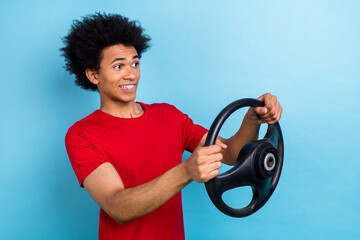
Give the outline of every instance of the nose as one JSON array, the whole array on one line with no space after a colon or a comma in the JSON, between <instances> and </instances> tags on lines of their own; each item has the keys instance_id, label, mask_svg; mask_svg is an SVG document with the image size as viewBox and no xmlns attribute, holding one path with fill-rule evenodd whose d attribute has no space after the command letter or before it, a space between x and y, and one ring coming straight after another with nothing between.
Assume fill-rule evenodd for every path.
<instances>
[{"instance_id":1,"label":"nose","mask_svg":"<svg viewBox=\"0 0 360 240\"><path fill-rule=\"evenodd\" d=\"M126 71L124 77L124 79L130 80L132 81L136 79L136 70L134 69L130 66L128 67L126 67Z\"/></svg>"}]
</instances>

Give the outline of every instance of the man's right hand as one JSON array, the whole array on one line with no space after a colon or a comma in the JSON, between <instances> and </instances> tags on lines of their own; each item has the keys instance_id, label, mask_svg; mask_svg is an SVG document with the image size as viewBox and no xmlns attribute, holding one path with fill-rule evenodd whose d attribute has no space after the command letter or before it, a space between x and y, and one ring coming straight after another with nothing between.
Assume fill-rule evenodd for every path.
<instances>
[{"instance_id":1,"label":"man's right hand","mask_svg":"<svg viewBox=\"0 0 360 240\"><path fill-rule=\"evenodd\" d=\"M219 174L219 169L222 165L223 153L222 155L221 150L227 148L227 145L218 140L217 140L215 145L204 147L197 147L192 154L184 163L185 168L188 175L191 180L195 180L196 182L201 183L206 182L215 177Z\"/></svg>"}]
</instances>

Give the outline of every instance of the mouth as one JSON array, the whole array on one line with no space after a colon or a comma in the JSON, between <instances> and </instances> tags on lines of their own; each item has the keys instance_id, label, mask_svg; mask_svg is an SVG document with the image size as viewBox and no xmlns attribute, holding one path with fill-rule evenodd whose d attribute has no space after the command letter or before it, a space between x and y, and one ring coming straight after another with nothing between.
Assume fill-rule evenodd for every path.
<instances>
[{"instance_id":1,"label":"mouth","mask_svg":"<svg viewBox=\"0 0 360 240\"><path fill-rule=\"evenodd\" d=\"M134 84L128 84L126 85L120 85L119 87L125 91L129 91L136 85Z\"/></svg>"}]
</instances>

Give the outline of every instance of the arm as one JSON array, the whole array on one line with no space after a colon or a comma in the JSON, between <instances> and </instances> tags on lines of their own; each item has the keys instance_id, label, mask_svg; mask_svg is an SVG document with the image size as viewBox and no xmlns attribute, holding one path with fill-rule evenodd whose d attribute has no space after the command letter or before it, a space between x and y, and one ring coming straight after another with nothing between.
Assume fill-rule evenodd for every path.
<instances>
[{"instance_id":1,"label":"arm","mask_svg":"<svg viewBox=\"0 0 360 240\"><path fill-rule=\"evenodd\" d=\"M119 223L122 224L145 215L155 210L167 201L193 180L200 182L206 181L218 175L218 169L221 165L222 155L219 151L223 148L217 145L206 147L200 147L196 148L192 155L185 161L171 169L155 179L151 181L136 187L125 189L122 180L113 166L109 163L105 163L101 165L85 178L83 185L96 202L114 219Z\"/></svg>"}]
</instances>

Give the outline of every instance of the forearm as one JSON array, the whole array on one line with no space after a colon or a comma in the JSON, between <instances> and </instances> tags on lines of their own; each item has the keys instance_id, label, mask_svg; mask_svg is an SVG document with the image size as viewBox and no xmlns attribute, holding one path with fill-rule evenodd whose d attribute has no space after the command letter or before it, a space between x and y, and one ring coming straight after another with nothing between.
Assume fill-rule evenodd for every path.
<instances>
[{"instance_id":1,"label":"forearm","mask_svg":"<svg viewBox=\"0 0 360 240\"><path fill-rule=\"evenodd\" d=\"M153 211L169 200L172 197L188 184L191 180L187 173L183 162L153 180L144 184L131 188L119 190L110 197L108 204L109 214L120 223L125 223L127 222L143 216Z\"/></svg>"},{"instance_id":2,"label":"forearm","mask_svg":"<svg viewBox=\"0 0 360 240\"><path fill-rule=\"evenodd\" d=\"M245 116L242 123L240 128L236 133L235 135L228 139L223 139L224 143L228 146L227 148L223 150L223 155L224 157L223 162L230 165L234 165L236 163L238 155L242 147L248 142L253 141L258 139L260 124L257 123L248 117L248 115L245 115Z\"/></svg>"}]
</instances>

